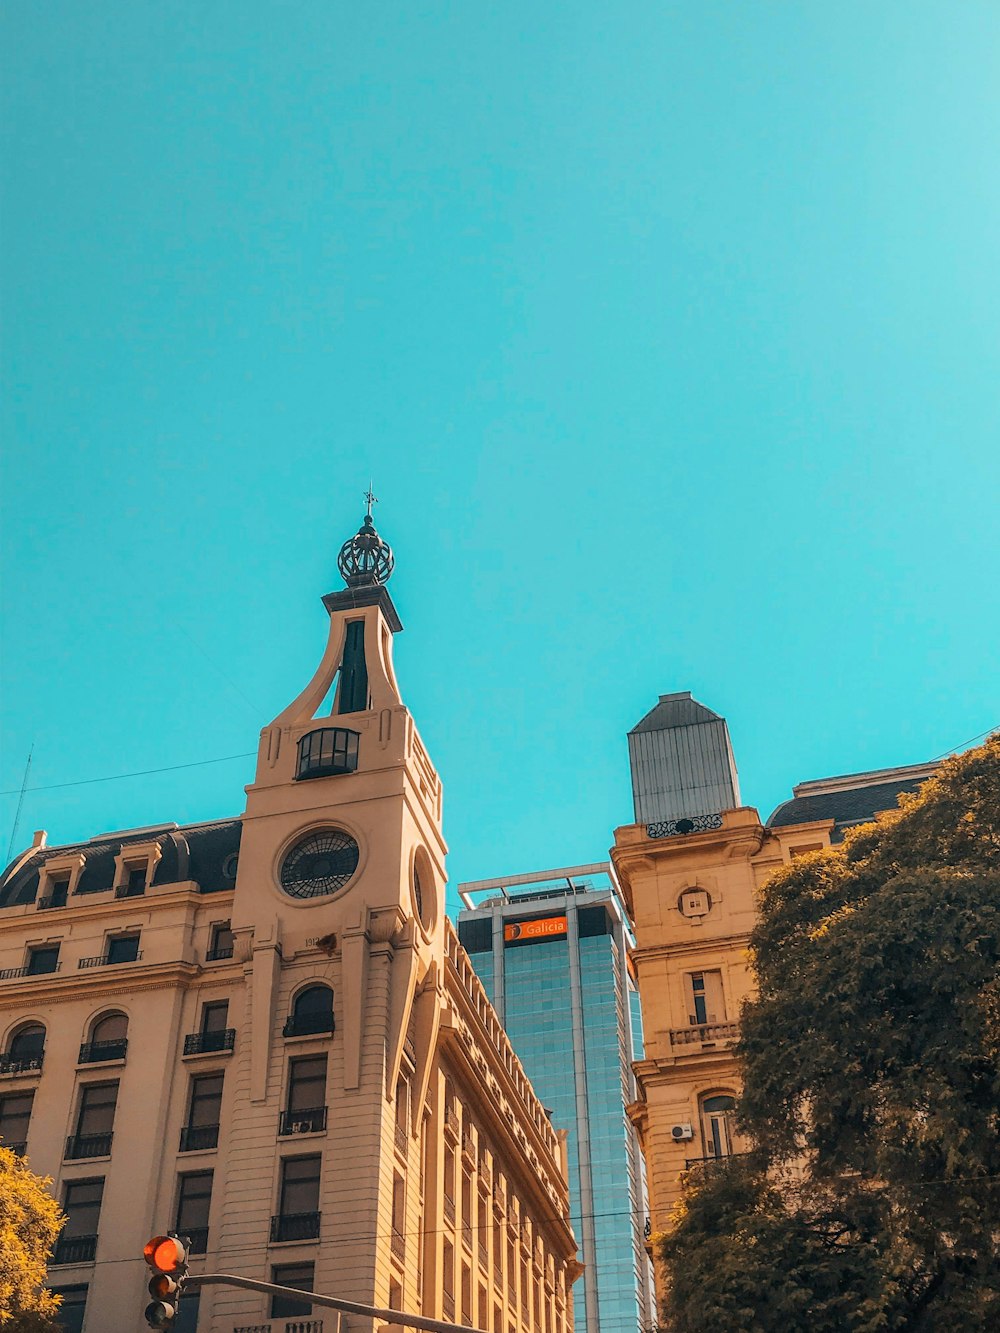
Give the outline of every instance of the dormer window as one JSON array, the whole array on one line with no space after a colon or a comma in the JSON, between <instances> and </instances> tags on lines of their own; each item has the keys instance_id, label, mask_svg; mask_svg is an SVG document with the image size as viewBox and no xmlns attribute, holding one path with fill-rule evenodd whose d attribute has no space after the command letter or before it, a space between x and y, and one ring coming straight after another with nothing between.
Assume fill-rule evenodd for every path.
<instances>
[{"instance_id":1,"label":"dormer window","mask_svg":"<svg viewBox=\"0 0 1000 1333\"><path fill-rule=\"evenodd\" d=\"M359 733L343 728L321 728L308 733L299 740L296 780L350 773L357 769Z\"/></svg>"},{"instance_id":2,"label":"dormer window","mask_svg":"<svg viewBox=\"0 0 1000 1333\"><path fill-rule=\"evenodd\" d=\"M144 861L140 864L127 864L122 884L118 888L116 896L121 897L140 896L144 894L147 886L148 863Z\"/></svg>"}]
</instances>

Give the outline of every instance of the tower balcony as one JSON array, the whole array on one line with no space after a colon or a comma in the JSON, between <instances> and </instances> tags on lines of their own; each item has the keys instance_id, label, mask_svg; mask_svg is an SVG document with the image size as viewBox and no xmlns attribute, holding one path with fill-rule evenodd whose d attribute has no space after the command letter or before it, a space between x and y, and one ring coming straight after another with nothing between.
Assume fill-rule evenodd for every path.
<instances>
[{"instance_id":1,"label":"tower balcony","mask_svg":"<svg viewBox=\"0 0 1000 1333\"><path fill-rule=\"evenodd\" d=\"M700 1049L715 1049L721 1047L731 1047L739 1037L739 1024L727 1022L725 1023L695 1024L685 1028L669 1030L671 1045L675 1047L696 1047Z\"/></svg>"},{"instance_id":2,"label":"tower balcony","mask_svg":"<svg viewBox=\"0 0 1000 1333\"><path fill-rule=\"evenodd\" d=\"M355 772L358 765L359 733L343 728L320 728L307 733L298 741L298 755L296 773L296 781Z\"/></svg>"}]
</instances>

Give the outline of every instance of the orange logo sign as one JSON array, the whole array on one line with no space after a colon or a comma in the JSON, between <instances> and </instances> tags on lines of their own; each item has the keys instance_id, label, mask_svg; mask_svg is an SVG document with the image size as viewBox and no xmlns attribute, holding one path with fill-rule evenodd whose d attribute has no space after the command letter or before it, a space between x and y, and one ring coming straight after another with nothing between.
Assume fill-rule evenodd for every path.
<instances>
[{"instance_id":1,"label":"orange logo sign","mask_svg":"<svg viewBox=\"0 0 1000 1333\"><path fill-rule=\"evenodd\" d=\"M564 934L567 932L567 918L563 916L552 917L509 924L504 927L504 941L512 941Z\"/></svg>"}]
</instances>

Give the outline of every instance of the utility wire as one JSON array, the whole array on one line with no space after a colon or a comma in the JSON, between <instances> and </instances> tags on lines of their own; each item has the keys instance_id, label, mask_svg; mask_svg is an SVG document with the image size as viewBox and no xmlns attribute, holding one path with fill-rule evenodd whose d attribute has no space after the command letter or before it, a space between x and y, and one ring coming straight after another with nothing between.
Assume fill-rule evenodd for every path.
<instances>
[{"instance_id":1,"label":"utility wire","mask_svg":"<svg viewBox=\"0 0 1000 1333\"><path fill-rule=\"evenodd\" d=\"M75 787L142 776L152 775L170 771L175 771L251 757L256 754L256 750L237 754L145 770L62 783L42 785L24 788L28 793ZM9 789L0 792L0 796L17 794L20 789Z\"/></svg>"}]
</instances>

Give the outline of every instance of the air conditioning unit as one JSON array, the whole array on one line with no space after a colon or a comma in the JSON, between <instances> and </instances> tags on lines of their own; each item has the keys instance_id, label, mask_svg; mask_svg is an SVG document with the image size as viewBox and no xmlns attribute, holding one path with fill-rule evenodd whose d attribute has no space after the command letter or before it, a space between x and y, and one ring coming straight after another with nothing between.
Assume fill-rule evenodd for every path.
<instances>
[{"instance_id":1,"label":"air conditioning unit","mask_svg":"<svg viewBox=\"0 0 1000 1333\"><path fill-rule=\"evenodd\" d=\"M673 1126L671 1132L674 1141L685 1141L692 1140L694 1136L694 1129L691 1123L678 1124Z\"/></svg>"}]
</instances>

